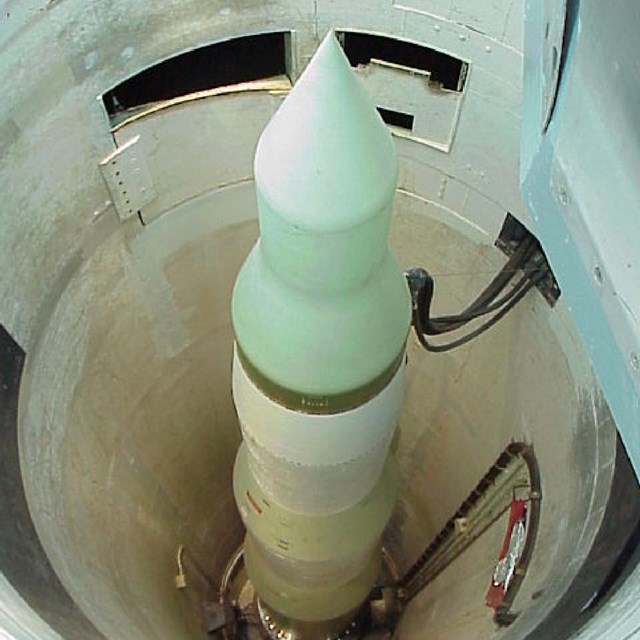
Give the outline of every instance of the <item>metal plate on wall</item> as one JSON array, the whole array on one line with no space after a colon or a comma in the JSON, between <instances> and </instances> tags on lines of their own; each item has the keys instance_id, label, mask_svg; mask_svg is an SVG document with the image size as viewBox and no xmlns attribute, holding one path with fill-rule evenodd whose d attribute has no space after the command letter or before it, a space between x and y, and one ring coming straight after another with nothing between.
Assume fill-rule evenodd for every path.
<instances>
[{"instance_id":1,"label":"metal plate on wall","mask_svg":"<svg viewBox=\"0 0 640 640\"><path fill-rule=\"evenodd\" d=\"M115 151L100 162L100 170L111 194L115 206L119 216L124 220L138 214L149 203L157 197L157 191L139 144L141 135L137 135L118 147Z\"/></svg>"}]
</instances>

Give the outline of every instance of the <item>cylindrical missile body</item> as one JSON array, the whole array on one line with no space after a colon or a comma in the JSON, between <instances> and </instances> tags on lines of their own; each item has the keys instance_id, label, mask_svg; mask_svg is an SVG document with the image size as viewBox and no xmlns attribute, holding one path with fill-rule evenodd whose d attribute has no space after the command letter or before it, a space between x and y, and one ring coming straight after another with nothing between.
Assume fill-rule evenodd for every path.
<instances>
[{"instance_id":1,"label":"cylindrical missile body","mask_svg":"<svg viewBox=\"0 0 640 640\"><path fill-rule=\"evenodd\" d=\"M289 624L326 623L326 630L351 616L366 598L380 568L380 537L391 513L397 491L397 470L389 449L404 395L405 343L410 321L410 297L402 273L389 249L387 237L397 176L395 153L390 134L355 77L333 34L329 34L290 94L263 133L256 153L255 170L260 236L237 278L231 307L236 338L233 366L233 393L244 439L234 469L234 492L246 528L245 565L261 601Z\"/></svg>"}]
</instances>

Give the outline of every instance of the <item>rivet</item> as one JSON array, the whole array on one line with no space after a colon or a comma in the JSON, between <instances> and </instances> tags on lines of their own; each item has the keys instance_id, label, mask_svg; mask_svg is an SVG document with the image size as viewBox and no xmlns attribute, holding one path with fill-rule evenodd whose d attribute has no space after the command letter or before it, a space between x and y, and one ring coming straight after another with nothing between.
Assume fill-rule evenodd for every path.
<instances>
[{"instance_id":1,"label":"rivet","mask_svg":"<svg viewBox=\"0 0 640 640\"><path fill-rule=\"evenodd\" d=\"M467 39L467 35L465 34L459 34L459 40L462 41L466 41Z\"/></svg>"},{"instance_id":2,"label":"rivet","mask_svg":"<svg viewBox=\"0 0 640 640\"><path fill-rule=\"evenodd\" d=\"M434 31L439 32L440 32L441 28L439 25L434 25Z\"/></svg>"},{"instance_id":3,"label":"rivet","mask_svg":"<svg viewBox=\"0 0 640 640\"><path fill-rule=\"evenodd\" d=\"M629 356L631 365L633 369L637 371L638 370L640 369L640 359L637 354L636 352L632 351Z\"/></svg>"}]
</instances>

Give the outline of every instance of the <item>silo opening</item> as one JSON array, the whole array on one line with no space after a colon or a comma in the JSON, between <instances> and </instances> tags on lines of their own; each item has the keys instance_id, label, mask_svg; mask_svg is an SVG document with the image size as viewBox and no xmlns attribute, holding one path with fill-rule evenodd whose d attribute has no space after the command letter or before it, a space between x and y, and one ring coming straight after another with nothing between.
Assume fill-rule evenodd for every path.
<instances>
[{"instance_id":1,"label":"silo opening","mask_svg":"<svg viewBox=\"0 0 640 640\"><path fill-rule=\"evenodd\" d=\"M26 493L34 521L48 557L74 600L105 637L116 637L124 627L135 637L199 638L205 633L193 609L217 600L225 569L242 542L243 531L231 491L231 472L241 436L230 393L232 342L229 308L234 279L257 234L256 222L225 223L225 215L247 199L213 192L207 211L195 208L168 213L127 239L116 233L100 245L67 284L28 364L20 397L20 447ZM536 292L485 335L447 354L428 354L410 336L406 396L396 441L401 480L399 500L383 540L400 577L410 569L513 440L534 445L543 494L535 550L512 609L520 614L506 632L537 622L569 587L573 576L564 568L578 545L589 545L600 523L591 511L594 498L606 502L615 465L616 431L568 316L560 303L553 308ZM493 613L484 601L508 528L507 512L408 603L396 626L398 637L418 637L427 620L442 638L481 637L496 630ZM439 288L434 307L441 315L462 308L507 260L501 252L425 215L414 202L398 196L390 239L404 268L423 263L428 253L431 273L448 284ZM177 552L183 546L186 588L176 588Z\"/></svg>"}]
</instances>

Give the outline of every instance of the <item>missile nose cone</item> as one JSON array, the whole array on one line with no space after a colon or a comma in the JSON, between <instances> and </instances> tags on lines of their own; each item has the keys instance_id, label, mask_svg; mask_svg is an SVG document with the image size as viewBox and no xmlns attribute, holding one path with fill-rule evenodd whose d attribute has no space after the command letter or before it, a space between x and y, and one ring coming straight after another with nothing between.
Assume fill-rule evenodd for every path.
<instances>
[{"instance_id":1,"label":"missile nose cone","mask_svg":"<svg viewBox=\"0 0 640 640\"><path fill-rule=\"evenodd\" d=\"M404 348L412 311L405 279L389 249L388 239L397 175L397 161L391 135L352 70L333 33L329 34L261 136L255 158L256 191L261 236L238 275L231 306L236 340L246 361L254 367L254 374L278 389L279 398L294 394L290 407L308 406L306 395L333 398L348 394L384 376L395 367Z\"/></svg>"},{"instance_id":2,"label":"missile nose cone","mask_svg":"<svg viewBox=\"0 0 640 640\"><path fill-rule=\"evenodd\" d=\"M354 73L334 34L330 31L289 95L262 134L255 157L255 177L259 194L272 210L291 224L308 231L329 232L354 226L375 215L393 197L397 178L397 165L394 146L389 132Z\"/></svg>"}]
</instances>

